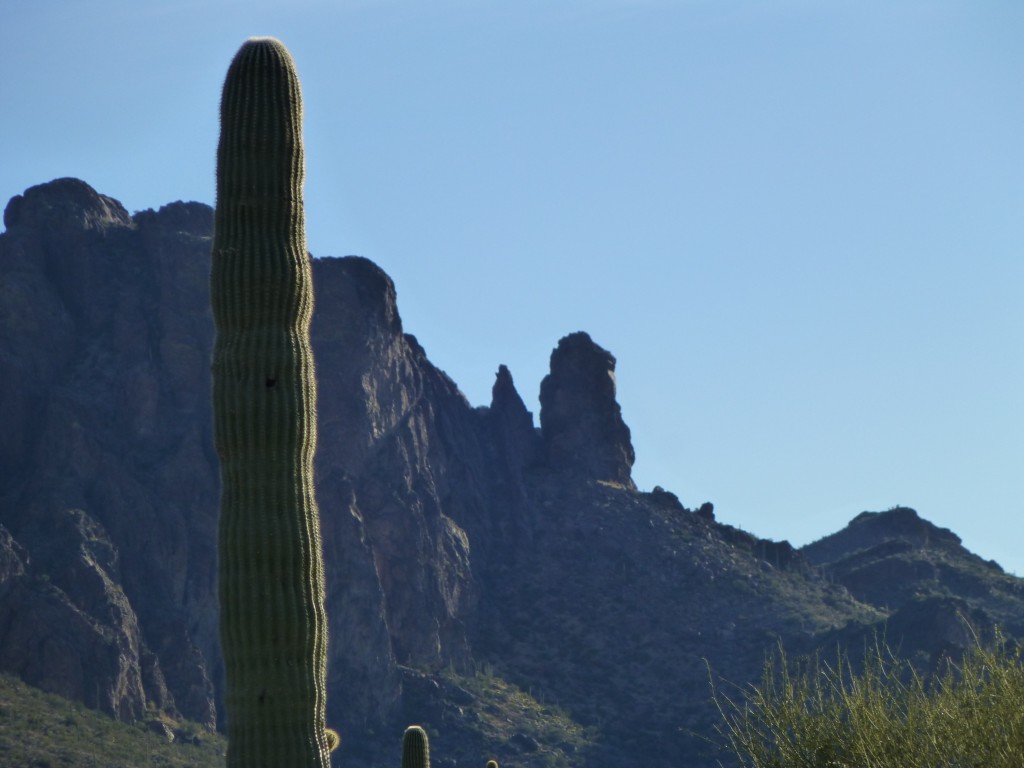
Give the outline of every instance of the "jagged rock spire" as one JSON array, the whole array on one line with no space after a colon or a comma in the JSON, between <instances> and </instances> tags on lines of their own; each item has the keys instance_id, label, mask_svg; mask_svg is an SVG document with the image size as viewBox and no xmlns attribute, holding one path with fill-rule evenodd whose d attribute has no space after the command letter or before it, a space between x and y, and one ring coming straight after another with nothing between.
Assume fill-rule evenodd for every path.
<instances>
[{"instance_id":1,"label":"jagged rock spire","mask_svg":"<svg viewBox=\"0 0 1024 768\"><path fill-rule=\"evenodd\" d=\"M621 418L621 409L617 401L614 375L616 360L612 354L598 345L584 332L576 332L561 339L551 356L550 372L541 383L540 398L541 406L540 423L549 465L553 468L573 471L591 479L611 481L635 488L630 472L635 459L629 428Z\"/></svg>"}]
</instances>

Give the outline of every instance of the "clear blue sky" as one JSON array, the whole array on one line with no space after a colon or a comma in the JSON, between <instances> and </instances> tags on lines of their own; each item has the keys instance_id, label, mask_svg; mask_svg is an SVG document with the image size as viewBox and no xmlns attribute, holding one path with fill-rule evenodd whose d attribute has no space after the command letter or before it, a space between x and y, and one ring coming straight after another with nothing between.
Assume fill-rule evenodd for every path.
<instances>
[{"instance_id":1,"label":"clear blue sky","mask_svg":"<svg viewBox=\"0 0 1024 768\"><path fill-rule=\"evenodd\" d=\"M763 536L802 544L839 529L859 512L905 504L961 535L968 547L1024 576L1024 3L1019 0L561 0L357 0L184 0L0 0L0 199L59 176L78 176L135 211L180 199L213 202L219 88L234 51L250 35L274 35L291 48L303 80L306 110L308 243L316 255L360 254L375 260L395 279L404 324L475 405L487 404L497 365L505 362L532 410L551 350L563 334L583 329L618 357L619 398L637 450L637 484L671 489L690 507L711 499L721 520Z\"/></svg>"}]
</instances>

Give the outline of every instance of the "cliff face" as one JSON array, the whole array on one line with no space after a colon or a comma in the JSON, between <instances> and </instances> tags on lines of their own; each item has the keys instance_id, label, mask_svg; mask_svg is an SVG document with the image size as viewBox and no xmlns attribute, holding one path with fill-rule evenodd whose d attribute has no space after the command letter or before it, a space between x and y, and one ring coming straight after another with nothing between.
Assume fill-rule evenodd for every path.
<instances>
[{"instance_id":1,"label":"cliff face","mask_svg":"<svg viewBox=\"0 0 1024 768\"><path fill-rule=\"evenodd\" d=\"M315 259L316 306L312 330L319 386L319 442L316 465L330 621L328 720L343 732L345 765L372 765L388 759L405 723L424 722L440 733L435 764L442 768L489 753L523 765L691 764L716 765L719 756L705 753L715 714L708 697L708 671L738 683L757 678L765 650L781 640L795 652L838 640L856 642L886 618L910 628L936 605L947 615L963 600L975 619L1024 626L1022 584L962 550L956 537L906 513L858 517L847 531L802 551L719 524L709 502L691 511L670 491L638 492L631 478L634 450L616 399L613 356L581 331L559 340L542 384L539 429L505 366L498 366L490 406L474 408L403 328L391 279L366 258ZM179 203L133 214L79 180L63 179L32 188L8 203L0 236L0 419L8 433L0 445L0 669L129 721L153 708L216 724L221 676L215 579L219 473L212 444L209 365L213 338L208 289L212 210L198 203Z\"/></svg>"},{"instance_id":2,"label":"cliff face","mask_svg":"<svg viewBox=\"0 0 1024 768\"><path fill-rule=\"evenodd\" d=\"M96 650L91 642L67 641L68 662L111 678L99 655L110 654L122 680L98 706L129 719L140 715L148 701L206 723L214 723L219 675L215 572L218 480L212 444L209 365L213 333L208 288L212 212L206 205L178 203L130 216L121 205L77 180L63 179L33 188L8 203L0 246L0 349L6 381L0 397L0 414L17 438L3 441L1 492L12 595L30 603L22 581L50 577L37 611L9 608L0 665L57 692L81 699L75 678L32 656L30 638L45 635L51 622L36 615L46 601L78 609L85 582L96 581L91 627L117 639ZM317 319L313 332L322 395L318 480L321 490L333 629L331 675L361 692L360 718L393 710L401 691L396 665L466 665L470 656L463 625L476 597L465 526L484 525L483 419L473 411L452 382L429 363L415 339L403 335L390 279L367 260L316 261ZM82 555L77 576L65 562L76 545L56 547L46 538L51 522L73 515L103 535L81 534L82 546L103 539L107 558Z\"/></svg>"},{"instance_id":3,"label":"cliff face","mask_svg":"<svg viewBox=\"0 0 1024 768\"><path fill-rule=\"evenodd\" d=\"M144 715L148 686L150 702L167 705L166 685L140 641L138 620L119 583L118 555L104 529L81 510L66 510L35 521L34 530L24 530L23 539L32 542L31 554L4 529L0 529L0 559L5 563L0 581L0 621L7 628L0 640L0 657L27 682L46 690L55 691L123 719L134 720ZM37 558L46 568L33 567Z\"/></svg>"},{"instance_id":4,"label":"cliff face","mask_svg":"<svg viewBox=\"0 0 1024 768\"><path fill-rule=\"evenodd\" d=\"M80 632L67 638L67 662L98 676L114 666L125 682L110 682L102 707L126 717L139 716L147 700L179 710L197 721L214 722L214 682L218 664L214 575L217 487L210 443L209 387L210 321L207 290L211 215L207 206L177 203L132 217L117 203L77 180L65 179L31 189L10 201L3 216L7 230L0 239L0 351L6 383L0 392L0 415L13 437L0 447L0 521L24 548L33 579L49 576L46 594L21 592L22 599L45 613L58 605L84 619ZM75 695L74 676L28 671L50 667L39 659L7 657L2 665L55 691ZM27 608L13 613L4 630L7 646L47 633L47 622ZM56 547L49 534L67 528L65 544Z\"/></svg>"},{"instance_id":5,"label":"cliff face","mask_svg":"<svg viewBox=\"0 0 1024 768\"><path fill-rule=\"evenodd\" d=\"M317 301L312 336L317 358L320 430L317 458L318 488L323 521L331 638L331 672L340 687L346 677L354 684L346 686L375 713L386 713L398 702L401 687L397 665L422 666L466 665L470 656L464 630L464 618L472 608L476 592L467 534L447 502L449 456L461 448L471 463L476 455L474 413L451 381L428 363L415 339L403 335L391 280L370 261L355 258L316 260L314 273ZM471 485L464 489L469 504L481 508L482 490ZM453 438L446 443L438 433L445 428ZM335 715L345 720L352 710Z\"/></svg>"},{"instance_id":6,"label":"cliff face","mask_svg":"<svg viewBox=\"0 0 1024 768\"><path fill-rule=\"evenodd\" d=\"M8 203L0 245L0 348L6 381L0 396L0 414L16 438L2 442L0 489L11 584L65 573L64 552L48 545L41 521L76 515L103 530L110 562L89 561L121 614L116 622L105 613L93 622L124 638L102 651L113 655L131 683L117 684L103 707L128 719L139 716L148 701L209 724L215 721L219 674L215 572L218 480L212 443L209 364L213 335L208 288L212 212L206 205L178 203L130 216L120 204L77 180L64 179L32 188ZM451 379L431 365L415 338L403 333L391 279L365 258L315 260L316 317L312 331L321 396L317 471L330 592L332 681L351 690L343 719L368 720L394 711L401 698L399 666L467 668L472 657L465 629L479 596L479 566L471 559L470 538L481 556L508 534L491 498L498 489L513 488L534 430L507 373L499 396L510 402L493 417L470 406ZM9 588L7 646L31 656L29 638L45 634L50 623L25 610L15 611ZM80 698L68 674L30 672L49 666L8 651L0 665L56 691ZM79 664L109 677L88 642L68 642L68 654ZM51 598L74 606L68 579L49 578Z\"/></svg>"}]
</instances>

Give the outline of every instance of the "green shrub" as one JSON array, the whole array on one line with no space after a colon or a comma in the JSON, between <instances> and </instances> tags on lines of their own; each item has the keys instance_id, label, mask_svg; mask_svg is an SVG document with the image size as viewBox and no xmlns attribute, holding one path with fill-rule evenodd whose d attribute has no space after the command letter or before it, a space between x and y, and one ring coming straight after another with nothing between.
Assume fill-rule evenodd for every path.
<instances>
[{"instance_id":1,"label":"green shrub","mask_svg":"<svg viewBox=\"0 0 1024 768\"><path fill-rule=\"evenodd\" d=\"M746 687L734 699L715 690L714 697L723 718L718 730L726 748L743 768L1019 768L1024 765L1024 666L1019 648L1013 649L999 635L991 645L978 644L958 663L946 662L942 672L925 677L880 643L867 651L859 669L842 653L834 664L825 663L820 657L791 664L781 649L767 661L760 684Z\"/></svg>"}]
</instances>

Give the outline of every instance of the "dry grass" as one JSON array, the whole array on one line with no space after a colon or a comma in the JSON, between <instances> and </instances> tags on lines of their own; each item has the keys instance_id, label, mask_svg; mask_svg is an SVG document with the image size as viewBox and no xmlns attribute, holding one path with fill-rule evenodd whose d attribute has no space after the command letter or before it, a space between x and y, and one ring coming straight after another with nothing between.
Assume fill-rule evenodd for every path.
<instances>
[{"instance_id":1,"label":"dry grass","mask_svg":"<svg viewBox=\"0 0 1024 768\"><path fill-rule=\"evenodd\" d=\"M1019 648L1013 650L1000 636L990 645L977 644L959 663L946 663L944 671L926 678L879 643L866 653L862 665L853 665L849 658L840 654L835 664L827 664L819 658L792 664L781 650L767 662L760 684L741 689L734 699L716 691L715 698L724 721L719 730L726 747L744 768L1019 768L1024 765L1024 666Z\"/></svg>"}]
</instances>

